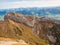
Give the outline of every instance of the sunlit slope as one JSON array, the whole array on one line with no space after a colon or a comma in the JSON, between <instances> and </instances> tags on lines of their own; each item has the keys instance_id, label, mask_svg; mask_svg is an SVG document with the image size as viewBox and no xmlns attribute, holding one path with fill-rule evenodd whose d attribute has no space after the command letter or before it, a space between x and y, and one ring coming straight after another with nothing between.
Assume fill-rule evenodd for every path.
<instances>
[{"instance_id":1,"label":"sunlit slope","mask_svg":"<svg viewBox=\"0 0 60 45\"><path fill-rule=\"evenodd\" d=\"M47 44L47 41L45 41L42 39L39 38L38 36L37 36L32 32L32 29L29 27L23 24L17 23L10 20L9 20L10 23L9 24L12 25L12 26L10 26L11 27L11 30L13 29L13 30L16 30L14 31L16 33L14 38L21 39L25 40L26 42L31 43L32 45L37 45L38 44L39 45L39 44L43 44L44 45ZM12 26L14 26L13 28ZM11 24L11 23L13 23ZM18 31L17 31L18 30Z\"/></svg>"},{"instance_id":2,"label":"sunlit slope","mask_svg":"<svg viewBox=\"0 0 60 45\"><path fill-rule=\"evenodd\" d=\"M0 23L0 37L2 37L14 39L17 41L21 39L25 41L31 45L47 45L48 43L48 42L40 38L32 32L32 28L23 23L20 23L9 18L8 18L3 21L5 22Z\"/></svg>"}]
</instances>

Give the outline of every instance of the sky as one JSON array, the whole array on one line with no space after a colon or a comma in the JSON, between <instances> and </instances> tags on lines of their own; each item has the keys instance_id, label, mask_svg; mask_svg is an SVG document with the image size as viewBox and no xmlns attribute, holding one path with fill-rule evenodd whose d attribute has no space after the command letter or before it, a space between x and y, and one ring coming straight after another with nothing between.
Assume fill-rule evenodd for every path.
<instances>
[{"instance_id":1,"label":"sky","mask_svg":"<svg viewBox=\"0 0 60 45\"><path fill-rule=\"evenodd\" d=\"M60 6L60 0L0 0L0 9L4 9L15 8L20 8L25 7L23 8L30 7L55 7Z\"/></svg>"}]
</instances>

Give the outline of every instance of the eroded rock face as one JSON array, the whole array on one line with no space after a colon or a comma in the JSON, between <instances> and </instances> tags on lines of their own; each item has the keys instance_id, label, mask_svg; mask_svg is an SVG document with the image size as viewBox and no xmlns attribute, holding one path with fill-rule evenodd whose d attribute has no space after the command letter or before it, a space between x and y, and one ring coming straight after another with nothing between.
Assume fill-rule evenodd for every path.
<instances>
[{"instance_id":1,"label":"eroded rock face","mask_svg":"<svg viewBox=\"0 0 60 45\"><path fill-rule=\"evenodd\" d=\"M36 34L41 38L46 40L48 40L52 42L55 41L55 43L58 42L60 44L59 42L60 42L60 36L59 35L60 35L60 31L59 31L60 30L60 26L59 25L60 25L60 23L59 23L60 21L57 20L51 19L50 18L45 18L45 17L39 19L36 19L36 22L34 26L34 31L32 31ZM57 24L56 22L58 22ZM54 39L52 39L53 37ZM47 36L47 35L49 35ZM52 40L54 40L52 41ZM56 39L55 38L56 38ZM52 40L51 39L52 39ZM59 41L59 42L58 41ZM57 45L57 44L56 44Z\"/></svg>"},{"instance_id":2,"label":"eroded rock face","mask_svg":"<svg viewBox=\"0 0 60 45\"><path fill-rule=\"evenodd\" d=\"M6 15L5 15L4 19L10 19L17 22L26 24L27 25L31 27L33 27L33 22L31 21L29 22L27 18L25 16L18 14L10 12L11 13L9 13Z\"/></svg>"}]
</instances>

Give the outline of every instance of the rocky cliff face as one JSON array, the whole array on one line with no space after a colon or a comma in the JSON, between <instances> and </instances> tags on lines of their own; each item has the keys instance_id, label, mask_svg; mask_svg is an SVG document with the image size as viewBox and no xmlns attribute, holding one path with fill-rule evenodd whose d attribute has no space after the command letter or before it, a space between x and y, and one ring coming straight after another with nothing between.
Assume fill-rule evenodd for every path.
<instances>
[{"instance_id":1,"label":"rocky cliff face","mask_svg":"<svg viewBox=\"0 0 60 45\"><path fill-rule=\"evenodd\" d=\"M10 19L20 23L23 23L29 26L33 27L33 23L30 21L28 20L30 19L28 19L24 16L22 14L18 14L10 12L11 13L9 13L6 15L5 15L4 19Z\"/></svg>"},{"instance_id":2,"label":"rocky cliff face","mask_svg":"<svg viewBox=\"0 0 60 45\"><path fill-rule=\"evenodd\" d=\"M45 40L48 40L52 42L54 39L54 43L57 43L55 42L59 43L59 44L55 44L58 45L60 44L60 38L59 34L60 36L60 21L58 20L57 20L50 18L46 17L48 18L44 17L40 17L42 18L36 18L35 22L36 22L34 26L34 28L33 32L39 36L41 38ZM50 38L51 38L51 39L50 40Z\"/></svg>"}]
</instances>

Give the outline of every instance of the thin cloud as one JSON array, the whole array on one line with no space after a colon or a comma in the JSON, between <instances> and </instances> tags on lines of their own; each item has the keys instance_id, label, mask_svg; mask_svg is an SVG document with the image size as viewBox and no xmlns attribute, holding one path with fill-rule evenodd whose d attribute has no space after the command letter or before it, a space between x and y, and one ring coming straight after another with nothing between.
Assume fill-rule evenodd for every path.
<instances>
[{"instance_id":1,"label":"thin cloud","mask_svg":"<svg viewBox=\"0 0 60 45\"><path fill-rule=\"evenodd\" d=\"M30 7L49 7L60 6L60 1L58 0L51 0L49 1L26 1L14 2L7 2L3 3L5 2L1 3L0 4L0 9L4 9L7 8L5 9L10 8L18 8L25 7L23 8Z\"/></svg>"}]
</instances>

